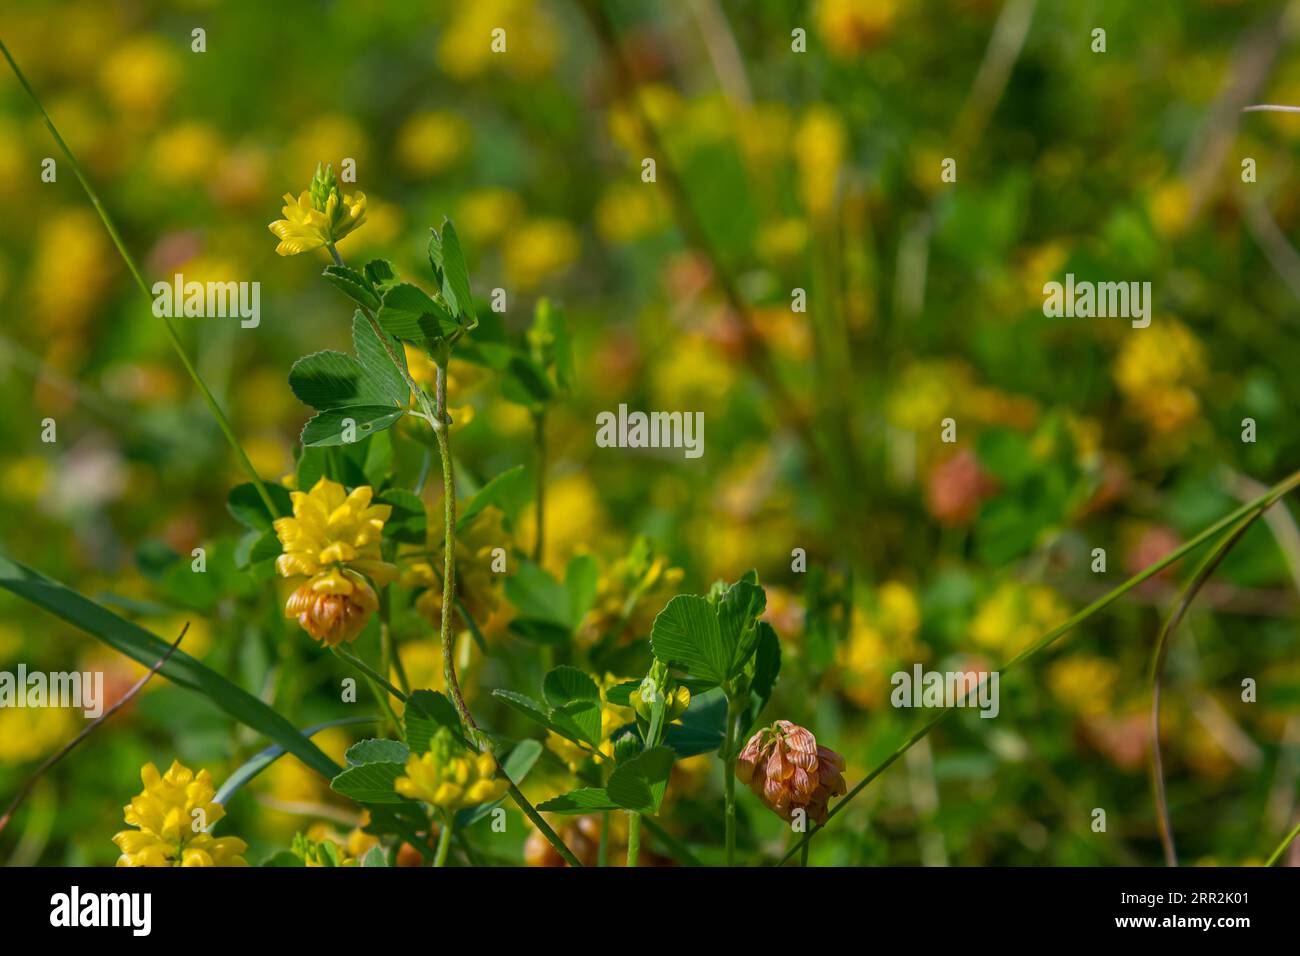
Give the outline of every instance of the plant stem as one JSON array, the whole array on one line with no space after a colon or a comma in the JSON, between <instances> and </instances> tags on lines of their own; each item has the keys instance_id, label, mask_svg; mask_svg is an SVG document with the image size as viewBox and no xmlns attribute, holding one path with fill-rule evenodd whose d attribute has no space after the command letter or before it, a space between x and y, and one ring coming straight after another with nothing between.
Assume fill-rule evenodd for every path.
<instances>
[{"instance_id":1,"label":"plant stem","mask_svg":"<svg viewBox=\"0 0 1300 956\"><path fill-rule=\"evenodd\" d=\"M627 855L626 860L626 866L630 868L638 866L640 846L641 814L629 811Z\"/></svg>"},{"instance_id":2,"label":"plant stem","mask_svg":"<svg viewBox=\"0 0 1300 956\"><path fill-rule=\"evenodd\" d=\"M570 866L579 867L583 865L511 780L492 750L490 741L478 726L465 702L457 680L450 636L453 608L456 603L454 592L455 495L454 466L451 456L448 429L450 420L446 413L446 368L442 365L436 365L435 407L430 407L427 394L413 379L404 363L398 357L370 310L363 308L363 312L394 366L403 377L434 432L439 449L443 482L444 512L444 543L443 600L440 617L440 639L447 690L470 740L481 751L492 755L497 771L509 784L508 791L515 803ZM334 245L330 243L328 250L337 265L345 265ZM385 680L386 689L400 697L400 693ZM469 617L462 605L461 612L468 622Z\"/></svg>"},{"instance_id":3,"label":"plant stem","mask_svg":"<svg viewBox=\"0 0 1300 956\"><path fill-rule=\"evenodd\" d=\"M735 866L735 846L736 812L735 789L736 727L738 720L738 707L728 688L727 695L728 702L726 720L724 767L724 787L725 815L724 817L726 866Z\"/></svg>"},{"instance_id":4,"label":"plant stem","mask_svg":"<svg viewBox=\"0 0 1300 956\"><path fill-rule=\"evenodd\" d=\"M152 306L153 296L140 270L96 192L89 182L71 149L61 135L4 43L0 40L0 50L26 93L41 115L47 127L72 168L77 179L100 218L136 284ZM172 345L182 364L202 396L210 411L270 514L274 517L280 516L274 502L235 434L228 419L187 353L170 318L163 315L162 320Z\"/></svg>"},{"instance_id":5,"label":"plant stem","mask_svg":"<svg viewBox=\"0 0 1300 956\"><path fill-rule=\"evenodd\" d=\"M607 867L609 855L609 833L611 822L611 812L607 810L601 813L600 821L601 827L597 858L597 867Z\"/></svg>"},{"instance_id":6,"label":"plant stem","mask_svg":"<svg viewBox=\"0 0 1300 956\"><path fill-rule=\"evenodd\" d=\"M546 453L546 414L544 408L534 413L534 434L537 457L535 539L534 544L533 559L536 564L541 564L544 551L544 519L547 458Z\"/></svg>"},{"instance_id":7,"label":"plant stem","mask_svg":"<svg viewBox=\"0 0 1300 956\"><path fill-rule=\"evenodd\" d=\"M800 867L807 867L810 849L810 842L805 841L800 852Z\"/></svg>"},{"instance_id":8,"label":"plant stem","mask_svg":"<svg viewBox=\"0 0 1300 956\"><path fill-rule=\"evenodd\" d=\"M454 829L454 813L447 812L443 817L433 863L433 867L443 867L447 858L451 843L452 834Z\"/></svg>"}]
</instances>

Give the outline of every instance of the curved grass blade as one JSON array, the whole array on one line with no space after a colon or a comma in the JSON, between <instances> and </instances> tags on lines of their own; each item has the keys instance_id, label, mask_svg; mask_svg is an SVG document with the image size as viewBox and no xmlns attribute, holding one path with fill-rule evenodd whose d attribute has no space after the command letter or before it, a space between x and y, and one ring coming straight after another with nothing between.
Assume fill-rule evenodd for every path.
<instances>
[{"instance_id":1,"label":"curved grass blade","mask_svg":"<svg viewBox=\"0 0 1300 956\"><path fill-rule=\"evenodd\" d=\"M1300 835L1300 821L1296 824L1283 839L1270 856L1264 865L1266 867L1272 867L1280 858L1289 845Z\"/></svg>"},{"instance_id":2,"label":"curved grass blade","mask_svg":"<svg viewBox=\"0 0 1300 956\"><path fill-rule=\"evenodd\" d=\"M1249 528L1264 512L1266 506L1242 519L1222 541L1204 558L1180 595L1176 605L1161 627L1153 652L1150 675L1152 693L1151 712L1151 756L1150 773L1158 827L1167 865L1174 867L1178 865L1166 795L1160 746L1160 706L1163 672L1172 635L1188 612L1194 599L1227 555Z\"/></svg>"},{"instance_id":3,"label":"curved grass blade","mask_svg":"<svg viewBox=\"0 0 1300 956\"><path fill-rule=\"evenodd\" d=\"M176 639L165 654L121 697L88 725L74 738L46 760L28 779L22 786L0 818L0 831L4 830L13 814L44 774L54 767L98 728L135 697L166 662L182 641L190 626L187 620Z\"/></svg>"},{"instance_id":4,"label":"curved grass blade","mask_svg":"<svg viewBox=\"0 0 1300 956\"><path fill-rule=\"evenodd\" d=\"M235 793L273 763L286 753L286 749L278 744L273 744L255 755L234 771L218 790L213 801L224 805ZM310 738L320 731L334 727L381 722L384 718L377 715L341 718L316 724L303 729L300 733L305 737Z\"/></svg>"},{"instance_id":5,"label":"curved grass blade","mask_svg":"<svg viewBox=\"0 0 1300 956\"><path fill-rule=\"evenodd\" d=\"M168 651L169 645L145 629L116 615L103 606L25 566L0 555L0 586L94 636L109 646L148 667ZM329 757L282 716L255 697L185 653L177 650L159 671L175 684L197 691L239 722L263 734L299 758L309 767L330 779L342 770Z\"/></svg>"}]
</instances>

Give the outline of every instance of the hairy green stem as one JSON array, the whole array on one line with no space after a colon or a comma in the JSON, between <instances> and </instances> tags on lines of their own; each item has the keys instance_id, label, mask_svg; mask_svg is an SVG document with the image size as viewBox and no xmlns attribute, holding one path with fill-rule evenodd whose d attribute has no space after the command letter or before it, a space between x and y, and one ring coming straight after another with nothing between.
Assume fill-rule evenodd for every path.
<instances>
[{"instance_id":1,"label":"hairy green stem","mask_svg":"<svg viewBox=\"0 0 1300 956\"><path fill-rule=\"evenodd\" d=\"M68 161L83 190L95 209L135 282L152 306L153 298L150 288L98 195L85 175L79 163L5 45L0 40L0 51L28 96L39 112L56 143ZM170 318L163 315L162 320L172 346L255 488L272 517L278 517L279 513L263 481L256 471L234 432L228 419L187 353L176 329Z\"/></svg>"},{"instance_id":2,"label":"hairy green stem","mask_svg":"<svg viewBox=\"0 0 1300 956\"><path fill-rule=\"evenodd\" d=\"M737 753L736 728L739 717L739 709L728 688L727 697L728 702L725 727L724 788L725 857L727 866L735 866L736 809L735 788L735 765Z\"/></svg>"},{"instance_id":3,"label":"hairy green stem","mask_svg":"<svg viewBox=\"0 0 1300 956\"><path fill-rule=\"evenodd\" d=\"M443 815L433 865L435 867L444 867L450 847L454 826L454 813L448 812Z\"/></svg>"},{"instance_id":4,"label":"hairy green stem","mask_svg":"<svg viewBox=\"0 0 1300 956\"><path fill-rule=\"evenodd\" d=\"M544 408L534 414L534 434L537 459L535 536L533 556L534 562L540 565L544 554L544 517L546 474L546 414Z\"/></svg>"},{"instance_id":5,"label":"hairy green stem","mask_svg":"<svg viewBox=\"0 0 1300 956\"><path fill-rule=\"evenodd\" d=\"M640 847L641 813L628 811L628 836L626 866L630 868L638 866Z\"/></svg>"}]
</instances>

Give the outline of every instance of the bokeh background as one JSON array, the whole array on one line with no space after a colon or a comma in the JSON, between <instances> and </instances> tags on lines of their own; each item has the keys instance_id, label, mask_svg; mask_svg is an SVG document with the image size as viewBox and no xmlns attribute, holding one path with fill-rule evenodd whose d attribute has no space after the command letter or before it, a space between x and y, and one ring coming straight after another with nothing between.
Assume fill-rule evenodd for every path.
<instances>
[{"instance_id":1,"label":"bokeh background","mask_svg":"<svg viewBox=\"0 0 1300 956\"><path fill-rule=\"evenodd\" d=\"M307 351L348 346L348 310L318 275L325 254L279 259L266 226L321 162L355 159L369 222L339 246L348 260L384 255L424 285L426 228L452 216L465 246L476 296L507 290L506 333L521 336L540 296L562 306L574 333L575 384L547 414L546 568L588 551L602 562L601 598L572 652L597 673L636 674L638 639L668 597L758 569L786 660L768 716L795 719L848 758L850 785L901 742L921 715L889 707L889 674L916 661L945 670L992 666L1298 465L1296 353L1300 116L1239 112L1248 102L1300 103L1295 10L1279 3L1102 4L979 0L605 3L619 58L578 2L30 2L5 9L0 33L96 185L147 276L259 280L263 321L256 330L229 319L178 319L183 337L263 477L292 473L297 433L311 413L286 388L289 364ZM302 725L339 716L338 665L279 619L272 585L234 567L238 526L225 501L242 474L49 134L7 70L0 85L0 541L6 554L105 602L169 640L189 620L186 648ZM959 715L887 772L813 846L815 864L1111 864L1161 862L1147 775L1150 648L1186 569L1160 575L1020 671L1004 675L999 719ZM1300 534L1282 506L1235 548L1180 631L1168 664L1163 743L1173 826L1185 861L1226 864L1262 860L1295 818L1300 758L1300 668L1296 655ZM0 839L0 857L19 863L107 865L142 763L180 758L221 778L262 745L199 698L159 680L43 781ZM247 838L257 863L309 827L349 831L356 811L293 758L282 759L236 798L223 828ZM488 369L461 361L453 367L459 464L467 492L516 463L536 469L533 422ZM142 670L54 618L0 593L0 664L104 670L119 694ZM536 694L542 655L508 632L509 600L492 596L487 655L464 643L472 706L501 733L533 733L488 696L494 686ZM618 407L705 412L705 456L596 448L594 416ZM1042 285L1069 272L1096 280L1150 280L1155 319L1142 331L1119 319L1045 319ZM73 711L0 709L0 798L82 726ZM663 824L692 845L720 843L720 770L701 757L678 770ZM433 631L412 611L396 628L407 670L440 687ZM785 845L783 825L742 792L742 845L773 853ZM176 557L201 544L210 554L204 588L177 584ZM502 531L529 554L535 506L522 500ZM571 784L558 758L529 778L540 800ZM362 729L335 728L317 739L336 759ZM632 594L635 610L611 643L611 620ZM492 28L507 29L507 54L489 51ZM42 158L58 157L57 182L40 181ZM657 157L657 183L641 182L642 157ZM958 442L939 441L943 418L957 420ZM57 420L57 444L41 443L42 419ZM1094 807L1107 809L1108 833L1091 832ZM525 859L520 818L507 859ZM206 29L207 52L190 52L192 28ZM940 181L943 158L957 159L957 182ZM1245 677L1259 682L1258 702L1240 700ZM808 572L792 572L792 549L806 549ZM792 289L806 290L808 312L791 311ZM793 29L806 30L806 53L791 52ZM1257 182L1242 183L1243 158L1256 161ZM1107 571L1092 572L1093 548L1106 549Z\"/></svg>"}]
</instances>

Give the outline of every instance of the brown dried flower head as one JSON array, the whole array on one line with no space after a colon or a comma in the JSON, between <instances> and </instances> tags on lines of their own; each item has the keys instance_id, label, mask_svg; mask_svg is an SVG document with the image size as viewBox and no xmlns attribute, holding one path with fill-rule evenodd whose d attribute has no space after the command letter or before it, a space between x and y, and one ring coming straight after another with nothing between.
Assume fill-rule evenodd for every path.
<instances>
[{"instance_id":1,"label":"brown dried flower head","mask_svg":"<svg viewBox=\"0 0 1300 956\"><path fill-rule=\"evenodd\" d=\"M839 753L818 744L810 731L789 721L779 720L753 735L737 758L736 773L770 809L787 821L793 820L796 810L804 810L808 818L817 823L825 822L829 799L847 792L844 778L845 760Z\"/></svg>"}]
</instances>

